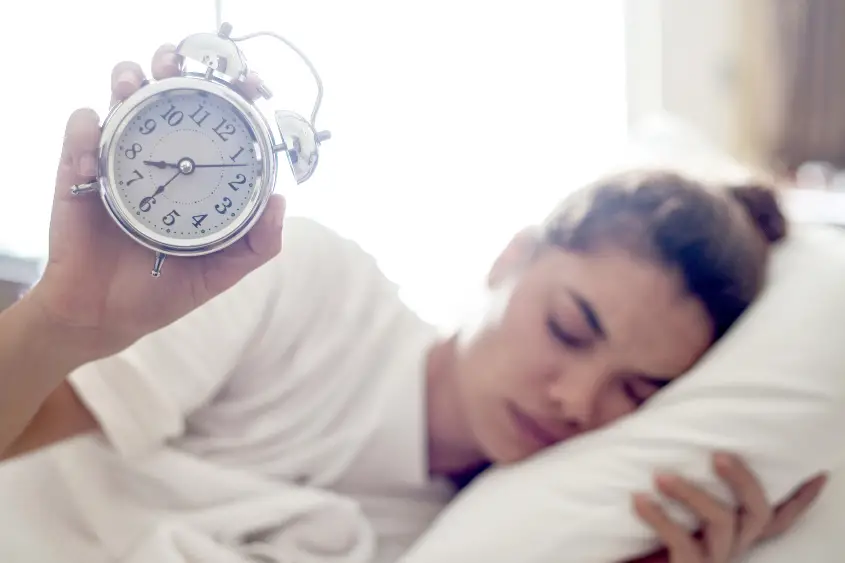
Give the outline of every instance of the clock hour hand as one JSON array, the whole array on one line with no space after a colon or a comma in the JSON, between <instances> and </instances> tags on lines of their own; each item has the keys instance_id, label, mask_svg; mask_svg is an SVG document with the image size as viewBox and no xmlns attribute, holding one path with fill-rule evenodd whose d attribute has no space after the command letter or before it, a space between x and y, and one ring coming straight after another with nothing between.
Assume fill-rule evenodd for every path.
<instances>
[{"instance_id":1,"label":"clock hour hand","mask_svg":"<svg viewBox=\"0 0 845 563\"><path fill-rule=\"evenodd\" d=\"M146 160L148 161L143 161L143 164L155 167L162 169L169 168L179 168L179 163L169 163L162 161L152 161Z\"/></svg>"}]
</instances>

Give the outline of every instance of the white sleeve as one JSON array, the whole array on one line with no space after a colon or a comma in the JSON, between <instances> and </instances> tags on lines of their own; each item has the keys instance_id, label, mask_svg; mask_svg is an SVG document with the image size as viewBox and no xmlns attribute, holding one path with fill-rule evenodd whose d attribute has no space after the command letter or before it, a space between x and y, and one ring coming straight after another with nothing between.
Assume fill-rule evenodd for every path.
<instances>
[{"instance_id":1,"label":"white sleeve","mask_svg":"<svg viewBox=\"0 0 845 563\"><path fill-rule=\"evenodd\" d=\"M116 449L126 456L143 455L166 441L183 434L186 417L212 399L246 355L253 353L265 327L284 319L285 333L274 340L273 345L281 347L283 339L294 339L313 309L323 301L320 292L331 286L324 283L315 283L314 276L324 274L326 270L320 263L332 260L346 249L342 238L316 223L304 219L288 218L285 223L283 249L278 257L246 277L232 288L176 322L145 337L121 353L83 366L71 374L69 380L78 396L97 420L105 435Z\"/></svg>"}]
</instances>

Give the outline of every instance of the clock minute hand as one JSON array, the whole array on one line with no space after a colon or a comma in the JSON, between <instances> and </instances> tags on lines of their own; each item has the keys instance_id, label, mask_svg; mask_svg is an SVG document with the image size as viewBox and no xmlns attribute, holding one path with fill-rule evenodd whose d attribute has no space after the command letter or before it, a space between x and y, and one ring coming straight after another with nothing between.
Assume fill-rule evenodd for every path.
<instances>
[{"instance_id":1,"label":"clock minute hand","mask_svg":"<svg viewBox=\"0 0 845 563\"><path fill-rule=\"evenodd\" d=\"M206 168L227 167L241 167L250 166L247 164L195 164L193 168Z\"/></svg>"},{"instance_id":2,"label":"clock minute hand","mask_svg":"<svg viewBox=\"0 0 845 563\"><path fill-rule=\"evenodd\" d=\"M181 171L177 171L168 181L158 186L155 192L150 196L142 199L139 205L142 206L147 205L150 203L154 203L154 198L164 192L166 187L177 177L181 175Z\"/></svg>"},{"instance_id":3,"label":"clock minute hand","mask_svg":"<svg viewBox=\"0 0 845 563\"><path fill-rule=\"evenodd\" d=\"M153 196L158 195L163 192L166 187L174 180L179 176L183 173L182 172L177 170L177 172L166 182L158 187L155 194Z\"/></svg>"}]
</instances>

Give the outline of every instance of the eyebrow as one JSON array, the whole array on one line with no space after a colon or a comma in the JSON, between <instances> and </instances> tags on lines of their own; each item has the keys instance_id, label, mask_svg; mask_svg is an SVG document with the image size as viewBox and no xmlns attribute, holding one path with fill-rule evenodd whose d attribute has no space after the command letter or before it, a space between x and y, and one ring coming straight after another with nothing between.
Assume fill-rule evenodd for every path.
<instances>
[{"instance_id":1,"label":"eyebrow","mask_svg":"<svg viewBox=\"0 0 845 563\"><path fill-rule=\"evenodd\" d=\"M603 327L595 310L584 297L569 289L569 292L586 320L590 328L596 336L602 339L606 339L607 335Z\"/></svg>"}]
</instances>

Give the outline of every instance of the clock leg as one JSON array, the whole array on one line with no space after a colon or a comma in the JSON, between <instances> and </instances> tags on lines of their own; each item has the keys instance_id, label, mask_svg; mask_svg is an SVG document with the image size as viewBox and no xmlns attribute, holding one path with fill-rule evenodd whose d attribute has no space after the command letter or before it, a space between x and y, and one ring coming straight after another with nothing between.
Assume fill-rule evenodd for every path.
<instances>
[{"instance_id":1,"label":"clock leg","mask_svg":"<svg viewBox=\"0 0 845 563\"><path fill-rule=\"evenodd\" d=\"M151 273L152 277L156 277L156 278L160 276L162 266L165 259L166 255L162 253L156 253L154 265Z\"/></svg>"},{"instance_id":2,"label":"clock leg","mask_svg":"<svg viewBox=\"0 0 845 563\"><path fill-rule=\"evenodd\" d=\"M80 195L88 193L97 191L99 188L99 184L97 180L93 182L84 184L77 184L72 186L71 191L73 195Z\"/></svg>"}]
</instances>

